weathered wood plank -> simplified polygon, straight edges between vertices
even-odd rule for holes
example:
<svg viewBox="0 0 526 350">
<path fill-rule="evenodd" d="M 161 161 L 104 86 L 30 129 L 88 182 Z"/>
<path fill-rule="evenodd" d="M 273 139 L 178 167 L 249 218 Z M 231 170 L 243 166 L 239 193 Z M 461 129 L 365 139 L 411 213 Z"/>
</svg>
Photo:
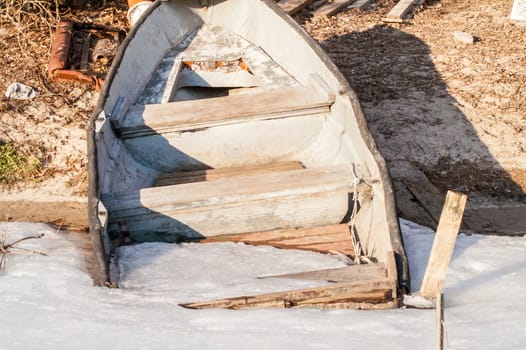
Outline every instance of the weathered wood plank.
<svg viewBox="0 0 526 350">
<path fill-rule="evenodd" d="M 116 213 L 117 218 L 110 216 L 110 223 L 125 224 L 131 236 L 138 241 L 158 241 L 175 242 L 206 237 L 255 231 L 265 231 L 283 228 L 329 225 L 335 222 L 341 222 L 348 210 L 348 194 L 341 192 L 326 192 L 308 196 L 300 195 L 258 200 L 240 201 L 218 205 L 207 205 L 178 210 L 141 208 L 145 211 L 139 215 L 130 215 L 123 217 L 121 213 Z"/>
<path fill-rule="evenodd" d="M 486 206 L 476 205 L 472 203 L 468 204 L 464 213 L 463 226 L 467 227 L 474 232 L 481 233 L 495 234 L 512 235 L 526 235 L 526 204 L 518 203 L 509 203 L 498 205 Z"/>
<path fill-rule="evenodd" d="M 456 240 L 461 224 L 464 210 L 467 200 L 467 195 L 449 191 L 446 197 L 445 203 L 435 237 L 430 256 L 420 291 L 420 293 L 424 298 L 432 299 L 442 290 L 449 263 L 450 262 Z"/>
<path fill-rule="evenodd" d="M 282 245 L 296 246 L 311 245 L 321 245 L 334 242 L 340 242 L 348 240 L 350 241 L 351 236 L 349 230 L 340 233 L 336 233 L 324 235 L 320 235 L 305 237 L 297 237 L 285 239 L 275 240 L 269 241 L 271 242 L 278 243 Z"/>
<path fill-rule="evenodd" d="M 276 278 L 299 279 L 306 280 L 321 280 L 335 282 L 347 282 L 364 280 L 379 279 L 386 277 L 386 270 L 383 264 L 374 263 L 372 264 L 366 264 L 354 265 L 337 268 L 302 272 L 278 275 L 260 276 L 259 279 Z"/>
<path fill-rule="evenodd" d="M 398 216 L 422 225 L 435 229 L 437 224 L 434 218 L 424 209 L 422 205 L 417 199 L 409 190 L 406 185 L 402 180 L 393 179 L 393 185 L 396 195 L 396 203 L 398 212 Z"/>
<path fill-rule="evenodd" d="M 357 297 L 369 292 L 376 292 L 380 290 L 392 290 L 394 287 L 391 281 L 384 279 L 379 280 L 338 283 L 332 285 L 320 287 L 281 292 L 273 293 L 216 300 L 181 304 L 183 307 L 195 309 L 218 308 L 241 309 L 246 308 L 271 307 L 293 307 L 299 304 L 308 304 L 310 300 L 318 301 L 323 299 L 323 303 L 337 302 L 345 300 L 357 302 Z"/>
<path fill-rule="evenodd" d="M 327 3 L 313 11 L 314 16 L 330 16 L 338 12 L 356 0 L 334 0 L 332 1 Z"/>
<path fill-rule="evenodd" d="M 292 16 L 293 15 L 305 8 L 314 2 L 314 0 L 282 0 L 277 3 L 287 14 L 288 14 Z"/>
<path fill-rule="evenodd" d="M 349 228 L 347 224 L 340 224 L 336 225 L 331 225 L 303 228 L 296 228 L 275 230 L 271 231 L 247 233 L 236 235 L 229 235 L 209 237 L 199 242 L 206 243 L 223 242 L 227 241 L 236 242 L 242 242 L 251 245 L 266 245 L 286 249 L 292 249 L 307 250 L 326 254 L 331 252 L 336 251 L 349 256 L 354 257 L 354 248 L 350 236 Z"/>
<path fill-rule="evenodd" d="M 277 248 L 307 250 L 312 251 L 324 254 L 327 254 L 336 251 L 353 258 L 355 254 L 353 245 L 351 239 L 346 240 L 329 242 L 325 243 L 301 244 L 283 244 L 280 242 L 269 242 L 269 244 Z"/>
<path fill-rule="evenodd" d="M 408 16 L 412 10 L 423 2 L 423 0 L 400 0 L 382 20 L 386 22 L 402 22 L 407 19 Z"/>
<path fill-rule="evenodd" d="M 333 166 L 327 167 L 272 172 L 268 174 L 219 179 L 197 183 L 190 183 L 170 186 L 147 188 L 130 193 L 102 194 L 102 199 L 110 214 L 109 223 L 125 224 L 133 238 L 140 241 L 161 240 L 172 242 L 190 238 L 196 238 L 256 231 L 267 231 L 282 228 L 320 226 L 342 221 L 349 209 L 348 194 L 354 190 L 352 172 L 350 166 Z M 326 243 L 335 247 L 309 247 L 313 249 L 347 249 L 346 245 Z M 358 191 L 369 191 L 369 185 L 358 185 Z"/>
<path fill-rule="evenodd" d="M 220 179 L 198 183 L 191 183 L 172 186 L 146 188 L 128 193 L 101 194 L 101 196 L 105 205 L 109 211 L 121 211 L 125 217 L 127 211 L 132 211 L 132 215 L 136 214 L 134 209 L 147 208 L 153 209 L 158 208 L 165 208 L 178 209 L 193 208 L 203 205 L 217 205 L 242 201 L 276 198 L 281 196 L 308 195 L 317 193 L 341 191 L 350 192 L 354 191 L 353 180 L 354 176 L 350 166 L 336 166 L 284 171 L 277 171 L 270 174 L 248 176 L 232 179 Z M 358 186 L 358 191 L 365 191 L 369 189 L 368 185 L 363 184 Z"/>
<path fill-rule="evenodd" d="M 335 303 L 367 303 L 376 304 L 383 303 L 389 301 L 392 297 L 392 289 L 382 289 L 382 290 L 362 292 L 353 293 L 349 296 L 333 297 L 326 297 L 314 298 L 306 300 L 302 300 L 295 303 L 295 306 L 310 305 L 321 305 Z"/>
<path fill-rule="evenodd" d="M 254 243 L 263 242 L 263 243 L 271 241 L 277 242 L 283 239 L 298 237 L 305 237 L 336 234 L 341 233 L 345 233 L 349 234 L 349 228 L 347 224 L 334 224 L 336 225 L 331 225 L 303 228 L 295 228 L 275 230 L 271 231 L 246 233 L 235 235 L 229 235 L 210 237 L 200 242 L 206 243 L 223 242 L 227 241 L 236 242 L 249 242 Z"/>
<path fill-rule="evenodd" d="M 88 224 L 87 215 L 87 199 L 81 202 L 67 201 L 36 201 L 22 200 L 0 201 L 0 221 L 7 221 L 40 222 L 56 224 L 65 227 L 72 227 L 76 228 L 87 229 Z"/>
<path fill-rule="evenodd" d="M 267 164 L 252 165 L 248 166 L 225 168 L 200 170 L 194 171 L 176 172 L 159 176 L 154 186 L 163 186 L 213 180 L 225 178 L 230 178 L 234 177 L 256 175 L 269 173 L 277 171 L 304 169 L 303 165 L 297 161 L 288 161 L 286 162 L 279 162 Z"/>
<path fill-rule="evenodd" d="M 146 105 L 137 105 L 129 108 L 128 113 L 117 131 L 123 137 L 135 137 L 151 135 L 169 132 L 185 131 L 237 123 L 254 120 L 263 120 L 324 113 L 329 111 L 329 107 L 335 100 L 330 96 L 323 96 L 317 88 L 308 87 L 290 87 L 250 94 L 238 94 L 230 96 L 211 98 L 206 100 L 195 100 Z"/>
<path fill-rule="evenodd" d="M 355 8 L 360 10 L 364 10 L 368 8 L 374 1 L 375 0 L 358 0 L 349 7 L 351 8 Z"/>
<path fill-rule="evenodd" d="M 440 218 L 443 203 L 443 195 L 430 181 L 422 171 L 408 161 L 395 161 L 390 163 L 390 168 L 395 185 L 399 181 L 414 198 L 416 202 L 427 214 L 431 218 L 432 222 L 427 218 L 425 224 L 435 223 L 432 227 L 435 227 Z M 412 200 L 406 195 L 408 202 L 399 202 L 399 204 L 408 204 L 408 206 L 402 206 L 399 208 L 402 212 L 406 208 L 408 213 L 420 217 L 425 218 L 425 214 L 420 211 L 414 209 Z M 400 192 L 402 196 L 401 199 L 404 199 L 404 193 Z"/>
</svg>

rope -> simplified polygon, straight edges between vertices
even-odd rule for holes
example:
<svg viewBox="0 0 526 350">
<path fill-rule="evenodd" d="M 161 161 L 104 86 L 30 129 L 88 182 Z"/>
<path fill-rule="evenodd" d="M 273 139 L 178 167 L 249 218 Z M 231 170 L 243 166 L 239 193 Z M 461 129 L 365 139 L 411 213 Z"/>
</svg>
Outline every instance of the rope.
<svg viewBox="0 0 526 350">
<path fill-rule="evenodd" d="M 353 246 L 355 257 L 354 261 L 357 265 L 361 263 L 362 251 L 360 243 L 357 236 L 355 228 L 355 224 L 356 216 L 358 208 L 358 186 L 361 180 L 358 177 L 355 172 L 354 166 L 353 164 L 352 169 L 354 178 L 353 181 L 353 206 L 350 220 L 349 224 L 351 239 Z"/>
</svg>

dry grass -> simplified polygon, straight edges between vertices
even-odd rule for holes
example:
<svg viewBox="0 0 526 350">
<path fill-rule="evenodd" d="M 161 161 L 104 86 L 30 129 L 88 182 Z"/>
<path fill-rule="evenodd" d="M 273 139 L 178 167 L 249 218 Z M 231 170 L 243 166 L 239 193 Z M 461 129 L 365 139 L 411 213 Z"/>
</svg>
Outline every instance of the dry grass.
<svg viewBox="0 0 526 350">
<path fill-rule="evenodd" d="M 44 30 L 48 32 L 51 39 L 53 32 L 53 28 L 60 18 L 60 9 L 64 7 L 66 1 L 62 0 L 0 0 L 0 27 L 8 23 L 15 27 L 17 31 L 17 39 L 21 52 L 25 52 L 30 46 L 30 40 L 27 33 L 35 30 L 40 31 Z"/>
</svg>

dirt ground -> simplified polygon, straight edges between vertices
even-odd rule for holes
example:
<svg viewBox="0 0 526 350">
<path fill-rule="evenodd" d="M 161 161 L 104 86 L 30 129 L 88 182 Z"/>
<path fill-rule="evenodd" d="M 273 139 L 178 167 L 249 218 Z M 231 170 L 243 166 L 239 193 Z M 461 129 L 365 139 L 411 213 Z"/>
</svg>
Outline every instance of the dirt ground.
<svg viewBox="0 0 526 350">
<path fill-rule="evenodd" d="M 406 161 L 423 171 L 439 190 L 456 189 L 489 201 L 526 201 L 526 22 L 510 21 L 509 16 L 513 1 L 489 0 L 462 1 L 458 0 L 426 1 L 409 22 L 401 24 L 386 24 L 381 20 L 395 4 L 396 0 L 378 0 L 366 11 L 350 9 L 328 18 L 313 17 L 305 10 L 295 17 L 331 56 L 359 97 L 371 130 L 382 153 L 395 172 L 398 161 Z M 3 198 L 37 198 L 46 199 L 64 197 L 82 199 L 86 192 L 86 126 L 98 94 L 87 85 L 50 83 L 46 75 L 50 46 L 50 30 L 44 25 L 18 33 L 11 20 L 3 18 L 0 27 L 0 68 L 0 90 L 4 92 L 9 84 L 16 81 L 36 87 L 41 96 L 29 101 L 2 100 L 0 107 L 0 142 L 11 142 L 31 151 L 43 160 L 43 167 L 33 181 L 3 188 Z M 125 1 L 106 1 L 105 6 L 94 4 L 78 9 L 70 9 L 61 16 L 126 29 Z M 464 44 L 453 39 L 456 31 L 467 32 L 474 37 L 474 44 Z"/>
</svg>

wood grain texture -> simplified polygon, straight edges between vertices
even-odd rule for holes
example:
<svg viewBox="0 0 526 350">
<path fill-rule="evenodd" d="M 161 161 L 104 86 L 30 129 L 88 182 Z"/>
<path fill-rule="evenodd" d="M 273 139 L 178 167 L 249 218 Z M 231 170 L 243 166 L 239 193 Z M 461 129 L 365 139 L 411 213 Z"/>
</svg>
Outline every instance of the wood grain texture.
<svg viewBox="0 0 526 350">
<path fill-rule="evenodd" d="M 305 8 L 314 2 L 314 0 L 282 0 L 277 3 L 287 14 L 292 15 L 293 15 L 298 12 Z"/>
<path fill-rule="evenodd" d="M 341 10 L 355 1 L 356 0 L 335 0 L 326 3 L 312 12 L 315 16 L 330 16 L 336 13 Z"/>
<path fill-rule="evenodd" d="M 393 288 L 392 282 L 385 279 L 380 280 L 338 283 L 327 286 L 289 291 L 231 298 L 182 304 L 183 307 L 195 309 L 218 308 L 239 309 L 269 307 L 276 307 L 287 308 L 312 304 L 326 304 L 340 302 L 358 302 L 363 301 L 371 302 L 371 293 L 376 294 L 379 290 L 382 297 L 374 300 L 379 303 L 388 302 L 390 295 L 389 291 Z"/>
<path fill-rule="evenodd" d="M 177 172 L 161 175 L 156 181 L 155 186 L 163 186 L 214 180 L 227 178 L 273 173 L 274 171 L 295 170 L 305 168 L 299 161 L 289 161 L 287 162 L 278 162 L 267 164 L 253 165 L 238 167 L 211 169 L 193 171 Z"/>
<path fill-rule="evenodd" d="M 282 278 L 293 279 L 316 280 L 339 282 L 349 282 L 354 281 L 380 279 L 386 277 L 386 270 L 383 264 L 379 263 L 373 263 L 369 264 L 363 264 L 347 266 L 338 268 L 310 271 L 286 274 L 278 275 L 263 276 L 258 278 Z"/>
<path fill-rule="evenodd" d="M 464 210 L 467 200 L 467 195 L 450 191 L 447 195 L 442 213 L 433 244 L 428 264 L 424 276 L 420 292 L 423 297 L 430 299 L 435 298 L 437 294 L 441 292 L 451 257 L 461 224 Z"/>
<path fill-rule="evenodd" d="M 75 228 L 86 229 L 88 225 L 87 214 L 88 209 L 87 198 L 84 202 L 60 201 L 31 201 L 27 200 L 11 201 L 0 201 L 0 221 L 35 222 L 41 222 L 55 224 L 65 227 L 71 227 Z"/>
<path fill-rule="evenodd" d="M 407 19 L 407 15 L 408 16 L 415 6 L 417 6 L 423 2 L 423 0 L 400 0 L 382 20 L 386 22 L 402 22 Z"/>
<path fill-rule="evenodd" d="M 325 96 L 319 92 L 319 88 L 308 87 L 290 87 L 250 94 L 237 94 L 229 96 L 205 99 L 146 105 L 137 105 L 129 108 L 127 115 L 117 131 L 124 138 L 145 136 L 170 132 L 185 131 L 257 120 L 264 120 L 324 113 L 329 111 L 329 107 L 334 101 L 333 96 Z"/>
<path fill-rule="evenodd" d="M 274 171 L 270 173 L 246 176 L 221 178 L 215 180 L 141 189 L 130 193 L 118 193 L 102 195 L 102 199 L 109 212 L 109 223 L 126 224 L 132 237 L 139 241 L 164 240 L 172 242 L 187 238 L 198 238 L 229 234 L 273 230 L 283 228 L 305 227 L 327 225 L 341 222 L 349 210 L 348 194 L 354 190 L 352 169 L 347 166 L 333 166 L 329 167 Z M 352 247 L 348 242 L 334 244 L 348 238 L 350 234 L 339 231 L 330 239 L 321 238 L 316 240 L 284 242 L 290 246 L 309 245 L 311 250 L 326 251 L 339 248 L 347 254 Z M 369 187 L 365 184 L 358 186 L 358 191 L 368 191 Z"/>
</svg>

